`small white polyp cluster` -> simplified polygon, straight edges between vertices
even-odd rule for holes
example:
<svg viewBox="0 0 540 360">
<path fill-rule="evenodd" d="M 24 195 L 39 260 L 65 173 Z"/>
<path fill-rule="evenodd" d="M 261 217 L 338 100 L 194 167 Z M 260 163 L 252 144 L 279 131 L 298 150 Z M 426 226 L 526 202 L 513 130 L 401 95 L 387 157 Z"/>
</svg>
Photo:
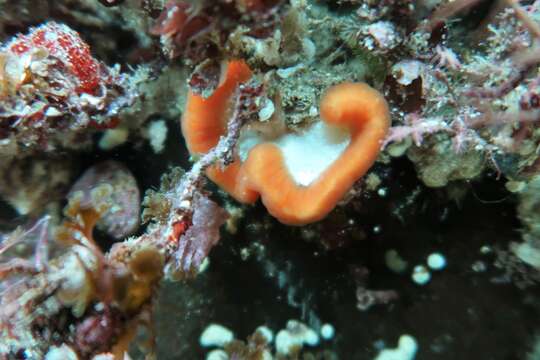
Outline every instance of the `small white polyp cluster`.
<svg viewBox="0 0 540 360">
<path fill-rule="evenodd" d="M 334 327 L 330 324 L 323 324 L 321 327 L 320 331 L 321 337 L 325 340 L 330 340 L 334 337 L 335 333 L 335 331 Z"/>
<path fill-rule="evenodd" d="M 309 326 L 297 320 L 289 320 L 285 328 L 279 331 L 275 337 L 272 330 L 268 327 L 264 325 L 258 327 L 255 332 L 267 341 L 268 348 L 262 354 L 262 360 L 269 360 L 273 359 L 271 346 L 274 341 L 275 354 L 279 356 L 289 356 L 300 350 L 305 346 L 318 346 L 321 338 L 328 341 L 334 337 L 335 333 L 334 327 L 330 324 L 323 324 L 320 329 L 320 334 Z M 217 347 L 206 355 L 206 360 L 229 360 L 229 355 L 223 349 L 227 344 L 234 340 L 234 334 L 230 330 L 219 324 L 210 324 L 202 333 L 200 339 L 201 346 L 206 347 Z"/>
<path fill-rule="evenodd" d="M 414 268 L 411 276 L 414 282 L 419 285 L 423 285 L 427 284 L 430 280 L 431 278 L 431 274 L 427 268 L 423 265 L 418 265 L 414 267 Z"/>
<path fill-rule="evenodd" d="M 433 270 L 441 270 L 445 268 L 446 266 L 446 258 L 440 253 L 433 253 L 428 256 L 427 261 L 427 265 Z"/>
<path fill-rule="evenodd" d="M 420 285 L 424 285 L 428 283 L 431 278 L 431 274 L 429 270 L 438 271 L 443 270 L 446 266 L 446 258 L 440 253 L 435 252 L 429 255 L 427 259 L 427 265 L 429 269 L 423 265 L 418 265 L 414 267 L 413 272 L 411 276 L 414 282 Z"/>
<path fill-rule="evenodd" d="M 202 347 L 218 347 L 210 352 L 206 355 L 206 360 L 229 360 L 229 355 L 223 349 L 226 345 L 234 340 L 234 335 L 232 331 L 222 325 L 216 324 L 210 324 L 202 333 L 199 340 Z M 260 326 L 255 330 L 263 337 L 264 337 L 269 344 L 273 341 L 274 335 L 271 329 L 265 326 Z M 267 351 L 262 352 L 262 360 L 271 360 L 273 356 Z"/>
<path fill-rule="evenodd" d="M 272 330 L 266 326 L 262 325 L 264 326 L 259 326 L 256 330 L 257 333 L 264 337 L 268 344 L 271 344 L 274 338 L 274 334 Z"/>
<path fill-rule="evenodd" d="M 234 340 L 234 335 L 232 331 L 225 327 L 221 325 L 217 324 L 210 324 L 202 333 L 199 340 L 202 347 L 222 347 L 233 340 Z"/>
<path fill-rule="evenodd" d="M 220 349 L 216 349 L 209 352 L 206 357 L 206 360 L 229 360 L 229 356 L 228 355 L 224 350 Z"/>
<path fill-rule="evenodd" d="M 414 360 L 415 356 L 418 349 L 418 345 L 416 339 L 410 335 L 405 334 L 399 337 L 398 348 L 388 349 L 383 349 L 374 360 Z"/>
<path fill-rule="evenodd" d="M 60 345 L 62 346 L 51 346 L 49 350 L 45 356 L 45 360 L 77 360 L 78 358 L 75 352 L 69 347 L 65 344 Z"/>
<path fill-rule="evenodd" d="M 289 355 L 293 350 L 301 348 L 305 345 L 314 346 L 319 345 L 319 336 L 316 331 L 304 324 L 296 320 L 289 320 L 285 329 L 279 331 L 276 336 L 275 345 L 277 353 L 283 355 Z"/>
<path fill-rule="evenodd" d="M 149 140 L 152 150 L 157 154 L 162 152 L 164 148 L 165 144 L 167 138 L 168 130 L 165 120 L 158 120 L 151 122 L 148 126 L 146 130 L 146 134 Z"/>
</svg>

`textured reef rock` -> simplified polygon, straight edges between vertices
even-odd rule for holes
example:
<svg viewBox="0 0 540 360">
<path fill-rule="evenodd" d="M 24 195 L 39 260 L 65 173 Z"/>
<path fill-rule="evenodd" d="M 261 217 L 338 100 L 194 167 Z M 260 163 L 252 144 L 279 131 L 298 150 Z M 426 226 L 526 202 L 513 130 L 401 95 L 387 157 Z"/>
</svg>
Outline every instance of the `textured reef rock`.
<svg viewBox="0 0 540 360">
<path fill-rule="evenodd" d="M 540 186 L 540 178 L 536 177 L 531 180 L 519 194 L 519 199 L 518 214 L 524 226 L 523 235 L 523 242 L 512 245 L 512 250 L 516 256 L 520 258 L 523 262 L 537 270 L 540 269 L 540 222 L 538 218 L 540 215 L 540 205 L 538 197 Z"/>
<path fill-rule="evenodd" d="M 27 35 L 19 35 L 0 49 L 0 98 L 0 118 L 2 122 L 2 140 L 3 154 L 16 151 L 21 148 L 25 149 L 38 147 L 46 151 L 52 151 L 59 146 L 75 148 L 85 144 L 81 139 L 82 130 L 88 127 L 101 128 L 115 127 L 117 122 L 116 117 L 120 108 L 130 105 L 135 97 L 134 89 L 130 89 L 125 76 L 120 75 L 117 69 L 109 68 L 92 57 L 89 46 L 80 38 L 79 34 L 65 25 L 49 22 L 39 27 L 31 29 Z"/>
<path fill-rule="evenodd" d="M 1 166 L 0 192 L 2 199 L 8 203 L 18 214 L 26 216 L 27 215 L 39 216 L 47 207 L 56 201 L 61 200 L 70 183 L 73 173 L 73 164 L 69 157 L 61 156 L 41 156 L 39 157 L 29 157 L 18 159 L 5 160 L 1 162 Z"/>
<path fill-rule="evenodd" d="M 540 1 L 402 0 L 106 0 L 0 1 L 0 338 L 0 358 L 55 359 L 115 359 L 152 357 L 226 359 L 369 359 L 480 356 L 498 358 L 535 358 L 538 305 L 537 287 L 540 281 L 539 145 L 540 93 Z M 473 335 L 454 323 L 478 329 Z M 195 344 L 216 346 L 207 353 Z M 314 195 L 332 199 L 321 204 Z M 382 119 L 374 131 L 371 119 Z M 160 323 L 154 334 L 153 317 Z M 260 197 L 264 206 L 252 205 Z"/>
</svg>

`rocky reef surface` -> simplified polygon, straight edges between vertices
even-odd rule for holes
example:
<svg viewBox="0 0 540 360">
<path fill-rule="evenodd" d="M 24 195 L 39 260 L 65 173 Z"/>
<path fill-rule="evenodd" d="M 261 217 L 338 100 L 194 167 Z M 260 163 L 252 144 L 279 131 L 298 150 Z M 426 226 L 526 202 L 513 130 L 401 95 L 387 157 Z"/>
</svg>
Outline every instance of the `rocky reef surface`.
<svg viewBox="0 0 540 360">
<path fill-rule="evenodd" d="M 416 0 L 96 0 L 0 1 L 0 359 L 206 359 L 210 360 L 277 359 L 540 359 L 540 127 L 540 1 Z"/>
</svg>

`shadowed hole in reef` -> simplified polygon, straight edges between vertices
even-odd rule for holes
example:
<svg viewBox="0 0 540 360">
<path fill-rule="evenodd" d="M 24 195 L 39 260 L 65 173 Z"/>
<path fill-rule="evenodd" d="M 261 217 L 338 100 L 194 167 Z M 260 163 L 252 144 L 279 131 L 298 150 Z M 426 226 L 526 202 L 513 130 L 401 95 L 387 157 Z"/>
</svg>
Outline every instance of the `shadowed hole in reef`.
<svg viewBox="0 0 540 360">
<path fill-rule="evenodd" d="M 349 242 L 346 248 L 326 251 L 316 242 L 307 242 L 300 237 L 301 229 L 284 226 L 269 217 L 261 204 L 248 210 L 236 235 L 225 234 L 220 244 L 211 254 L 210 267 L 195 280 L 185 283 L 165 283 L 155 309 L 159 359 L 200 359 L 206 352 L 197 343 L 202 330 L 211 322 L 223 324 L 233 330 L 237 338 L 244 339 L 258 326 L 265 324 L 277 332 L 290 319 L 299 319 L 314 327 L 326 322 L 333 324 L 337 332 L 334 341 L 323 343 L 319 348 L 332 349 L 341 359 L 372 359 L 377 353 L 376 344 L 382 340 L 388 346 L 394 346 L 401 334 L 408 333 L 416 337 L 421 347 L 417 359 L 457 359 L 468 353 L 471 358 L 482 358 L 488 349 L 492 359 L 522 359 L 527 350 L 527 341 L 540 315 L 540 310 L 530 299 L 540 299 L 539 291 L 522 292 L 510 284 L 498 284 L 491 280 L 502 273 L 493 266 L 493 255 L 482 255 L 479 250 L 483 246 L 505 249 L 510 241 L 519 240 L 519 223 L 515 217 L 513 198 L 492 202 L 486 200 L 499 199 L 505 182 L 492 177 L 464 186 L 474 188 L 458 203 L 451 201 L 438 190 L 427 189 L 416 182 L 411 165 L 406 162 L 392 165 L 395 176 L 386 199 L 364 200 L 370 211 L 356 216 L 358 226 L 366 227 L 367 239 Z M 356 284 L 350 270 L 352 266 L 363 266 L 371 271 L 367 286 L 372 289 L 393 289 L 399 293 L 400 298 L 390 304 L 374 306 L 364 313 L 356 308 Z M 412 268 L 418 264 L 425 264 L 427 256 L 435 251 L 443 253 L 449 263 L 446 269 L 433 273 L 431 281 L 425 286 L 416 285 L 410 278 Z M 418 187 L 422 189 L 415 208 L 403 223 L 391 213 L 392 204 L 400 201 Z M 385 266 L 384 255 L 388 249 L 395 249 L 409 263 L 405 274 L 395 274 Z M 253 243 L 261 244 L 265 251 L 242 260 L 242 249 L 253 249 Z M 485 272 L 473 272 L 472 265 L 478 261 L 486 262 L 487 268 Z M 376 224 L 382 228 L 379 235 L 369 230 Z"/>
<path fill-rule="evenodd" d="M 191 165 L 188 155 L 187 150 L 181 137 L 180 127 L 177 121 L 167 121 L 168 133 L 163 151 L 159 154 L 155 154 L 147 142 L 140 139 L 136 140 L 140 143 L 128 142 L 109 151 L 97 151 L 81 154 L 78 160 L 80 167 L 80 172 L 73 178 L 76 179 L 80 176 L 88 169 L 94 165 L 109 160 L 117 161 L 125 165 L 133 174 L 136 180 L 141 196 L 141 201 L 144 197 L 145 191 L 149 189 L 159 189 L 161 176 L 167 173 L 169 169 L 176 166 L 180 166 L 184 169 L 189 169 Z M 108 250 L 116 240 L 99 231 L 95 231 L 94 234 L 96 240 L 104 251 Z M 145 226 L 141 226 L 135 235 L 140 234 L 144 232 Z M 98 134 L 95 139 L 96 143 L 102 135 L 102 134 Z M 160 115 L 155 115 L 154 119 L 161 119 Z"/>
</svg>

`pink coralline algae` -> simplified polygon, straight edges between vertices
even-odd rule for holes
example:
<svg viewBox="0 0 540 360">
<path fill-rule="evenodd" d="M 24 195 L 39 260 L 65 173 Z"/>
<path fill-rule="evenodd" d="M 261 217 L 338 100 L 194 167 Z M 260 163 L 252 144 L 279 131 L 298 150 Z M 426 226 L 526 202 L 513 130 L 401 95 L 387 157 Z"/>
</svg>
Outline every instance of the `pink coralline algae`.
<svg viewBox="0 0 540 360">
<path fill-rule="evenodd" d="M 72 187 L 68 198 L 79 196 L 80 206 L 83 208 L 96 208 L 96 198 L 101 201 L 105 200 L 109 204 L 108 209 L 97 224 L 104 231 L 115 239 L 121 239 L 130 235 L 137 230 L 139 222 L 140 210 L 140 193 L 135 179 L 131 172 L 123 165 L 114 161 L 108 161 L 98 164 L 85 171 Z"/>
<path fill-rule="evenodd" d="M 184 234 L 180 236 L 178 248 L 176 255 L 177 261 L 177 265 L 181 271 L 188 272 L 198 269 L 210 251 L 218 242 L 220 238 L 220 233 L 219 229 L 228 218 L 228 213 L 211 200 L 199 194 L 195 194 L 193 201 L 193 205 L 194 211 L 191 225 Z"/>
<path fill-rule="evenodd" d="M 109 67 L 99 61 L 92 56 L 89 45 L 85 43 L 78 33 L 65 25 L 51 22 L 29 30 L 27 35 L 20 34 L 4 45 L 0 47 L 0 138 L 2 145 L 16 153 L 13 148 L 52 150 L 59 147 L 68 148 L 80 148 L 88 137 L 81 136 L 83 130 L 89 128 L 99 129 L 115 127 L 118 123 L 118 114 L 121 109 L 133 103 L 137 95 L 135 84 L 129 77 L 119 72 L 119 67 Z"/>
</svg>

